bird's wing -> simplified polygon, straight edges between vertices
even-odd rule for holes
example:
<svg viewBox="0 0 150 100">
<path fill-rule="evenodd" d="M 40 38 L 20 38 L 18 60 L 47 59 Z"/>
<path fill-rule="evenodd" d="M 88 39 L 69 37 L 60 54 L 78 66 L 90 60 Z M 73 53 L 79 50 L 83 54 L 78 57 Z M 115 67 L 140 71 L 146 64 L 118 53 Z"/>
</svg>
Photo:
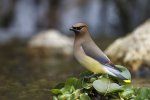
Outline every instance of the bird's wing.
<svg viewBox="0 0 150 100">
<path fill-rule="evenodd" d="M 113 64 L 108 64 L 110 63 L 105 64 L 101 64 L 97 59 L 93 59 L 95 58 L 89 56 L 83 51 L 86 55 L 84 55 L 84 58 L 86 58 L 81 60 L 84 61 L 86 66 L 89 66 L 87 68 L 92 71 L 98 73 L 97 71 L 104 71 L 110 75 L 114 77 L 118 78 L 122 80 L 129 80 L 123 76 L 122 76 L 120 72 L 121 72 L 121 70 Z M 99 69 L 100 68 L 102 69 Z"/>
<path fill-rule="evenodd" d="M 109 67 L 110 68 L 111 68 L 120 72 L 121 72 L 121 69 L 120 69 L 113 64 L 109 59 L 108 60 L 106 55 L 106 57 L 104 56 L 96 56 L 98 57 L 93 57 L 93 58 L 102 64 Z"/>
<path fill-rule="evenodd" d="M 85 53 L 89 56 L 100 62 L 102 64 L 108 63 L 111 62 L 110 60 L 103 52 L 95 43 L 95 41 L 94 43 L 92 39 L 90 40 L 89 40 L 83 43 L 82 46 Z"/>
<path fill-rule="evenodd" d="M 94 59 L 100 63 L 104 65 L 106 65 L 112 68 L 121 72 L 122 71 L 118 68 L 112 63 L 111 62 L 110 60 L 100 49 L 87 46 L 83 48 L 84 51 L 86 55 L 87 55 Z"/>
<path fill-rule="evenodd" d="M 101 63 L 98 62 L 98 61 L 87 55 L 85 53 L 83 49 L 84 48 L 79 48 L 81 49 L 76 52 L 75 56 L 80 63 L 81 64 L 89 70 L 95 73 L 103 73 L 104 72 L 104 68 L 103 68 Z"/>
<path fill-rule="evenodd" d="M 96 56 L 95 54 L 95 56 L 91 54 L 87 54 L 89 53 L 86 54 L 92 57 L 98 61 L 103 64 L 110 63 L 112 62 L 110 60 L 105 54 Z"/>
<path fill-rule="evenodd" d="M 90 39 L 88 40 L 82 44 L 82 47 L 85 53 L 85 54 L 94 59 L 103 65 L 107 64 L 108 65 L 114 69 L 120 71 L 122 71 L 113 64 L 112 63 L 110 60 L 103 52 L 95 43 L 92 39 Z"/>
<path fill-rule="evenodd" d="M 83 46 L 83 51 L 84 49 L 85 54 L 93 58 L 98 61 L 102 64 L 105 64 L 110 62 L 110 59 L 98 48 L 93 48 L 93 46 L 89 46 L 91 45 L 87 46 Z"/>
</svg>

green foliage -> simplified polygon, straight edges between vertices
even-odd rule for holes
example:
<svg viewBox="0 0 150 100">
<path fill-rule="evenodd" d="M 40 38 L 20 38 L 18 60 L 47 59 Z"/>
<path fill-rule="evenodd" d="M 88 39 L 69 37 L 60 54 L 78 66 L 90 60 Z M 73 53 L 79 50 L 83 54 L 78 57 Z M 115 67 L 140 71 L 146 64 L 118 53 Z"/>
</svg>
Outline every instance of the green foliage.
<svg viewBox="0 0 150 100">
<path fill-rule="evenodd" d="M 135 100 L 150 100 L 150 89 L 143 87 L 145 88 L 139 88 L 135 89 L 136 95 Z"/>
<path fill-rule="evenodd" d="M 62 83 L 58 85 L 57 86 L 56 88 L 51 90 L 52 93 L 56 95 L 57 95 L 57 97 L 55 96 L 54 95 L 53 100 L 79 100 L 77 99 L 82 100 L 90 100 L 90 98 L 86 92 L 83 92 L 85 88 L 86 89 L 90 89 L 92 86 L 92 84 L 86 83 L 85 82 L 83 79 L 71 78 L 69 78 L 65 83 L 62 88 L 58 88 L 58 86 L 62 85 Z"/>
<path fill-rule="evenodd" d="M 90 72 L 85 72 L 80 74 L 79 78 L 69 78 L 65 83 L 61 83 L 59 84 L 53 89 L 50 91 L 56 96 L 53 96 L 53 100 L 111 100 L 149 100 L 150 98 L 150 89 L 146 88 L 137 88 L 130 85 L 132 84 L 126 84 L 121 82 L 123 81 L 120 81 L 108 76 L 109 75 L 97 75 L 93 74 Z M 123 72 L 125 76 L 125 71 L 128 73 L 125 69 Z M 130 75 L 128 75 L 128 78 L 130 78 Z"/>
<path fill-rule="evenodd" d="M 111 80 L 107 78 L 100 78 L 100 79 L 93 82 L 93 87 L 100 93 L 105 94 L 114 92 L 119 91 L 123 90 L 122 89 L 122 87 L 115 83 Z"/>
</svg>

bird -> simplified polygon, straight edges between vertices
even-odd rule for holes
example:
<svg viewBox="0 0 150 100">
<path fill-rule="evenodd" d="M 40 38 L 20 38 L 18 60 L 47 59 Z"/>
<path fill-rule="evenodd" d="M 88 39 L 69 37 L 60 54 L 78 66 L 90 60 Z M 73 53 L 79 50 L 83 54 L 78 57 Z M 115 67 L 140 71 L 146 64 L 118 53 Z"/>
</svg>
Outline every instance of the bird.
<svg viewBox="0 0 150 100">
<path fill-rule="evenodd" d="M 121 69 L 120 69 L 114 65 L 111 61 L 103 52 L 96 44 L 92 38 L 90 32 L 89 34 L 88 26 L 84 23 L 75 23 L 70 29 L 71 32 L 72 30 L 75 34 L 75 37 L 73 49 L 73 53 L 78 62 L 90 71 L 94 73 L 95 74 L 107 74 L 111 76 L 121 80 L 126 83 L 131 83 L 131 80 L 127 78 L 122 75 L 121 74 Z"/>
</svg>

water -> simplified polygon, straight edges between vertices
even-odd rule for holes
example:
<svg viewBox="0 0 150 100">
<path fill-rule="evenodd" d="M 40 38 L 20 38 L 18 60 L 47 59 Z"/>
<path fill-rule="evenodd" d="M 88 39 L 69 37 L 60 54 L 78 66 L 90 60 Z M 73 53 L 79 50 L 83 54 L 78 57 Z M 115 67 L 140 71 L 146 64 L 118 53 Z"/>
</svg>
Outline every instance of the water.
<svg viewBox="0 0 150 100">
<path fill-rule="evenodd" d="M 67 78 L 71 76 L 78 76 L 79 73 L 85 70 L 85 69 L 78 64 L 73 58 L 69 60 L 62 60 L 57 62 L 51 63 L 49 62 L 52 62 L 48 59 L 42 59 L 38 58 L 34 59 L 28 56 L 27 54 L 26 43 L 23 43 L 19 41 L 15 41 L 4 45 L 0 45 L 0 96 L 0 100 L 50 100 L 51 94 L 49 90 L 55 85 L 60 82 L 64 81 Z M 146 86 L 150 87 L 150 80 L 138 79 L 134 79 L 132 83 L 137 85 L 135 86 Z M 102 40 L 97 42 L 103 49 L 107 47 L 110 42 L 114 40 L 115 39 L 104 39 Z"/>
<path fill-rule="evenodd" d="M 5 45 L 1 45 L 0 48 L 1 51 L 0 54 L 0 100 L 50 100 L 51 94 L 49 90 L 55 85 L 60 82 L 66 79 L 67 77 L 72 76 L 79 74 L 79 72 L 83 70 L 83 68 L 78 66 L 76 62 L 74 60 L 68 61 L 60 61 L 57 63 L 53 63 L 51 64 L 49 60 L 35 59 L 31 59 L 26 53 L 26 44 L 22 43 L 18 43 L 18 41 Z M 76 64 L 71 64 L 74 63 Z"/>
</svg>

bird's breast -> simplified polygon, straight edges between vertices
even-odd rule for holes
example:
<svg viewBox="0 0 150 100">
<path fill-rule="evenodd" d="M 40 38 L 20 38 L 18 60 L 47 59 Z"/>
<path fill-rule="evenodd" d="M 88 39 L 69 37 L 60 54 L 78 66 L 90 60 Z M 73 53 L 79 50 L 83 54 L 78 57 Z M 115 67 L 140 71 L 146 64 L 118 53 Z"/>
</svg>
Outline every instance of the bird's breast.
<svg viewBox="0 0 150 100">
<path fill-rule="evenodd" d="M 84 66 L 86 68 L 91 71 L 95 73 L 104 73 L 104 69 L 102 65 L 97 61 L 94 59 L 90 57 L 85 54 L 82 48 L 79 48 L 81 49 L 75 52 L 74 51 L 74 55 L 78 62 Z"/>
</svg>

